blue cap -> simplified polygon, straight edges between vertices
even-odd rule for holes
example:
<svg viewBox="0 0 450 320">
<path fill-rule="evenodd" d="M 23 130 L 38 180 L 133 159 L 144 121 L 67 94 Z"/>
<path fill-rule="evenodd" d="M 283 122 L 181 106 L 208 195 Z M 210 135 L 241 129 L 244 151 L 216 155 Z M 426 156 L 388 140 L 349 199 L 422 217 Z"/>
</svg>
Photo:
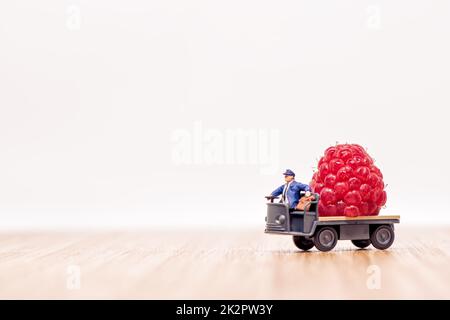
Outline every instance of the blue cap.
<svg viewBox="0 0 450 320">
<path fill-rule="evenodd" d="M 283 175 L 294 176 L 295 176 L 295 174 L 292 170 L 288 169 L 286 169 L 286 170 L 283 174 Z"/>
</svg>

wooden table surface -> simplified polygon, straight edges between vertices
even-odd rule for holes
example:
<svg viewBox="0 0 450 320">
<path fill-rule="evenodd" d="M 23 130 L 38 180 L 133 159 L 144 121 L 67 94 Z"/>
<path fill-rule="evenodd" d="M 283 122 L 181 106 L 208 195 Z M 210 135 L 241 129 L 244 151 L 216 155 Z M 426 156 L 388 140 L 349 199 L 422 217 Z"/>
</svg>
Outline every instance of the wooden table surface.
<svg viewBox="0 0 450 320">
<path fill-rule="evenodd" d="M 301 252 L 295 248 L 289 236 L 264 234 L 261 229 L 224 230 L 215 228 L 192 230 L 159 230 L 111 232 L 0 232 L 0 298 L 47 298 L 76 299 L 81 298 L 196 299 L 283 299 L 336 298 L 363 299 L 399 298 L 450 299 L 450 227 L 410 227 L 399 225 L 396 229 L 396 241 L 389 250 L 379 251 L 371 247 L 366 250 L 356 250 L 349 241 L 341 241 L 333 251 L 326 253 L 315 251 Z"/>
</svg>

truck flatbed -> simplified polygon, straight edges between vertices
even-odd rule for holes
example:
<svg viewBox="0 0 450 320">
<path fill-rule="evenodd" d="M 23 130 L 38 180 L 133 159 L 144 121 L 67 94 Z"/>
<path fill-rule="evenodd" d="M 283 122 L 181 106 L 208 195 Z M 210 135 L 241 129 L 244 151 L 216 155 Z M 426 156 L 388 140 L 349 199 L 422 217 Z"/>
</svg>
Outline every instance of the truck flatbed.
<svg viewBox="0 0 450 320">
<path fill-rule="evenodd" d="M 379 216 L 360 216 L 356 217 L 336 216 L 330 216 L 318 217 L 318 221 L 321 222 L 342 221 L 350 221 L 371 220 L 400 220 L 400 216 L 398 215 L 383 215 Z"/>
</svg>

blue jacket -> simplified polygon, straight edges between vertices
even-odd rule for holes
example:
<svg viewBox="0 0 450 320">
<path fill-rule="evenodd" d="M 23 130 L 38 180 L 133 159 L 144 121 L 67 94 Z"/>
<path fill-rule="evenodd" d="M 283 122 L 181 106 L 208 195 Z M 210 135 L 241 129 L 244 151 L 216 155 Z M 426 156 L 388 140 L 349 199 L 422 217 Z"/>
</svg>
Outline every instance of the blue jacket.
<svg viewBox="0 0 450 320">
<path fill-rule="evenodd" d="M 288 190 L 287 191 L 286 196 L 289 202 L 289 207 L 294 209 L 297 205 L 299 201 L 300 197 L 300 191 L 311 191 L 309 185 L 300 183 L 294 180 L 290 185 Z M 270 194 L 273 196 L 277 196 L 282 195 L 283 192 L 286 185 L 285 183 L 284 185 L 283 185 L 279 187 Z"/>
</svg>

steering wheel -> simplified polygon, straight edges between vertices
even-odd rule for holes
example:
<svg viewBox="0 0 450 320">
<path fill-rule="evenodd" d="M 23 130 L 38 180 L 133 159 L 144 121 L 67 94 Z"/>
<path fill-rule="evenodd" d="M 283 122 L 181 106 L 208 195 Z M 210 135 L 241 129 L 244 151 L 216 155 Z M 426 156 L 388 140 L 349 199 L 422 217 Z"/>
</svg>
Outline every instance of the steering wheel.
<svg viewBox="0 0 450 320">
<path fill-rule="evenodd" d="M 272 203 L 273 203 L 274 199 L 278 199 L 279 197 L 278 196 L 274 196 L 270 195 L 271 196 L 265 196 L 266 199 L 271 201 L 269 202 Z"/>
</svg>

